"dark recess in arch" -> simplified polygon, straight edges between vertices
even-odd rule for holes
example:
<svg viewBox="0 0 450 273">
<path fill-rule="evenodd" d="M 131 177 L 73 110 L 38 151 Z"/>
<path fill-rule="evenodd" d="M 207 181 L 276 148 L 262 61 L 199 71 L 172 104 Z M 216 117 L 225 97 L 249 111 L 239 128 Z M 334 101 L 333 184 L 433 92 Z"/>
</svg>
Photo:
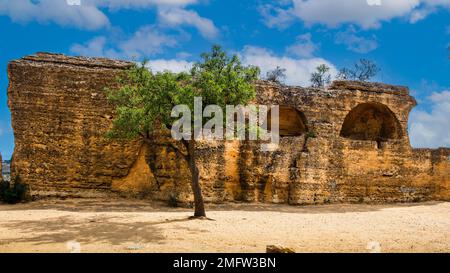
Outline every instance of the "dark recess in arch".
<svg viewBox="0 0 450 273">
<path fill-rule="evenodd" d="M 285 106 L 279 106 L 279 132 L 281 137 L 288 136 L 299 136 L 304 134 L 308 131 L 307 127 L 307 123 L 305 115 L 300 111 L 293 107 Z M 269 110 L 268 119 L 268 129 L 271 130 L 271 114 Z"/>
<path fill-rule="evenodd" d="M 378 103 L 362 103 L 351 110 L 346 117 L 343 124 L 340 134 L 343 137 L 356 140 L 366 140 L 377 141 L 380 147 L 380 143 L 392 139 L 400 139 L 402 136 L 400 123 L 393 112 L 385 105 Z"/>
</svg>

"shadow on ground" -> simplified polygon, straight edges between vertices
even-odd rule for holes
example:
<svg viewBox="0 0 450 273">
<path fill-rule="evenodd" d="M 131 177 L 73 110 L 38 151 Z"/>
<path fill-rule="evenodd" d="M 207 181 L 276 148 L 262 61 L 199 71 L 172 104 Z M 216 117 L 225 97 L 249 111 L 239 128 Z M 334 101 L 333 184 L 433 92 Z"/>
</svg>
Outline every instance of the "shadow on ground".
<svg viewBox="0 0 450 273">
<path fill-rule="evenodd" d="M 47 199 L 27 203 L 12 205 L 0 205 L 0 210 L 4 211 L 25 210 L 54 210 L 70 212 L 146 212 L 186 212 L 188 215 L 193 213 L 193 208 L 174 208 L 168 207 L 164 202 L 154 202 L 145 200 L 115 199 L 68 199 L 64 200 L 58 199 Z M 316 205 L 293 206 L 282 204 L 244 203 L 206 204 L 207 211 L 227 211 L 234 210 L 255 212 L 262 211 L 268 211 L 284 213 L 292 213 L 313 214 L 336 213 L 367 212 L 393 208 L 425 206 L 433 206 L 444 202 L 435 201 L 431 202 L 411 203 L 373 204 L 338 204 Z"/>
<path fill-rule="evenodd" d="M 114 245 L 120 245 L 124 243 L 137 243 L 142 244 L 149 243 L 160 244 L 164 243 L 165 238 L 161 231 L 165 224 L 190 221 L 187 217 L 159 222 L 126 222 L 126 217 L 93 217 L 85 219 L 75 219 L 71 216 L 64 216 L 54 218 L 42 219 L 34 221 L 17 221 L 2 223 L 2 227 L 19 231 L 24 235 L 19 238 L 6 239 L 0 241 L 3 244 L 26 242 L 38 245 L 53 243 L 65 243 L 72 240 L 75 240 L 80 243 L 104 243 Z M 192 230 L 185 228 L 188 232 L 197 232 L 196 230 Z M 26 236 L 33 233 L 33 236 Z"/>
</svg>

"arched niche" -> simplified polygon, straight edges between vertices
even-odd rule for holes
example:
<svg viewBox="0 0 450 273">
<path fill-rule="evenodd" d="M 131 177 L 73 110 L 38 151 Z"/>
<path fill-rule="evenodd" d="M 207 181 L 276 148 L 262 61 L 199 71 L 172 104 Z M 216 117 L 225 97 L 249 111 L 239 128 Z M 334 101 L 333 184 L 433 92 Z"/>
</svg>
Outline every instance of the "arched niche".
<svg viewBox="0 0 450 273">
<path fill-rule="evenodd" d="M 358 140 L 366 140 L 377 141 L 378 143 L 393 139 L 400 139 L 402 136 L 402 132 L 400 123 L 393 112 L 385 105 L 378 103 L 362 103 L 351 110 L 346 117 L 341 129 L 340 136 L 351 139 Z"/>
<path fill-rule="evenodd" d="M 279 106 L 279 132 L 280 136 L 298 136 L 302 135 L 307 132 L 307 124 L 305 115 L 300 111 L 293 107 L 285 106 Z M 268 128 L 270 131 L 271 125 L 271 114 L 269 110 L 268 119 Z"/>
</svg>

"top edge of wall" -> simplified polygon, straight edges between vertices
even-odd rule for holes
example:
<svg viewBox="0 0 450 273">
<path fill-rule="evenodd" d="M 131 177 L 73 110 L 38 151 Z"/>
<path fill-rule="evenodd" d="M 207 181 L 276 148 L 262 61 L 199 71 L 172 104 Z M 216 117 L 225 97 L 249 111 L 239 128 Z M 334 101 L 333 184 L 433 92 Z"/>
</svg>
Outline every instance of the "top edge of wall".
<svg viewBox="0 0 450 273">
<path fill-rule="evenodd" d="M 26 62 L 48 63 L 59 64 L 77 66 L 97 68 L 123 69 L 131 67 L 133 63 L 128 61 L 108 59 L 108 58 L 89 57 L 73 56 L 67 56 L 63 54 L 52 53 L 44 52 L 39 52 L 35 54 L 23 57 L 20 60 L 12 61 L 20 63 L 25 61 Z"/>
</svg>

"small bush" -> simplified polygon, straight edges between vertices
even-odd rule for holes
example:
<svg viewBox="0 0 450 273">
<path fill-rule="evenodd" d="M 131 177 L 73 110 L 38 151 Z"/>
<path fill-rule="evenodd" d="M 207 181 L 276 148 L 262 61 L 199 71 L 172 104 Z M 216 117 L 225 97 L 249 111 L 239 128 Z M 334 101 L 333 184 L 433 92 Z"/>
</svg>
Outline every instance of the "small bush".
<svg viewBox="0 0 450 273">
<path fill-rule="evenodd" d="M 169 207 L 171 207 L 175 208 L 179 206 L 179 202 L 178 197 L 176 194 L 170 194 L 169 196 L 168 203 Z"/>
<path fill-rule="evenodd" d="M 309 138 L 316 138 L 317 137 L 315 133 L 316 132 L 310 131 L 309 131 L 306 133 L 306 137 Z"/>
<path fill-rule="evenodd" d="M 22 183 L 19 177 L 15 177 L 11 183 L 7 181 L 4 181 L 0 182 L 0 201 L 2 201 L 9 204 L 15 204 L 20 202 L 26 199 L 28 188 L 26 184 Z"/>
</svg>

